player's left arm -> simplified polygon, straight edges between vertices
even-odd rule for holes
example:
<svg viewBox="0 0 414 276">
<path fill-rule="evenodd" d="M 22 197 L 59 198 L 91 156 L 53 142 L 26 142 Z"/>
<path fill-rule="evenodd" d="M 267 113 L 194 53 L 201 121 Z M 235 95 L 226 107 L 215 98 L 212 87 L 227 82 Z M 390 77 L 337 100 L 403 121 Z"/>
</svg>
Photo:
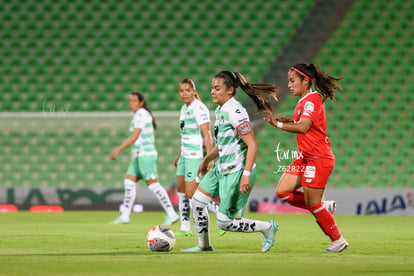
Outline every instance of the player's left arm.
<svg viewBox="0 0 414 276">
<path fill-rule="evenodd" d="M 248 133 L 248 134 L 241 136 L 242 139 L 247 146 L 246 160 L 246 164 L 245 165 L 244 170 L 251 172 L 253 168 L 255 161 L 258 149 L 258 146 L 253 132 Z"/>
<path fill-rule="evenodd" d="M 318 120 L 318 116 L 320 107 L 322 103 L 320 98 L 314 98 L 305 102 L 302 113 L 298 122 L 294 122 L 292 123 L 288 122 L 284 122 L 278 119 L 278 117 L 274 117 L 270 110 L 265 110 L 264 113 L 268 116 L 263 118 L 271 125 L 275 127 L 280 128 L 288 132 L 295 133 L 303 134 L 307 132 L 312 125 L 314 120 Z"/>
<path fill-rule="evenodd" d="M 250 174 L 253 168 L 255 161 L 258 149 L 258 147 L 252 127 L 250 122 L 244 122 L 242 128 L 238 127 L 237 130 L 241 138 L 247 146 L 246 161 L 243 174 L 240 183 L 240 193 L 244 194 L 250 191 L 251 187 L 250 186 Z M 249 132 L 246 124 L 248 124 L 251 130 Z"/>
<path fill-rule="evenodd" d="M 301 117 L 298 123 L 283 123 L 282 127 L 280 128 L 282 129 L 289 132 L 303 134 L 307 132 L 313 123 L 311 119 L 307 117 Z"/>
<path fill-rule="evenodd" d="M 200 129 L 203 136 L 204 142 L 204 143 L 206 150 L 206 154 L 208 154 L 212 149 L 212 137 L 210 129 L 210 123 L 206 123 L 202 125 L 201 124 Z"/>
</svg>

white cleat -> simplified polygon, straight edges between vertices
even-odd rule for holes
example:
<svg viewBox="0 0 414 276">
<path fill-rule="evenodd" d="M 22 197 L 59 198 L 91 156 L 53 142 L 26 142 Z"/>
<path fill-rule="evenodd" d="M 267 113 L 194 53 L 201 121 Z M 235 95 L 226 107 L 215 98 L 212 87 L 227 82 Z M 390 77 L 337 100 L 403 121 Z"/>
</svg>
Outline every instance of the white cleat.
<svg viewBox="0 0 414 276">
<path fill-rule="evenodd" d="M 110 223 L 113 224 L 129 224 L 130 222 L 130 220 L 129 219 L 125 219 L 120 216 L 121 217 L 119 217 Z"/>
<path fill-rule="evenodd" d="M 194 247 L 180 250 L 183 252 L 199 252 L 210 251 L 214 251 L 213 247 L 211 246 L 210 246 L 206 248 L 202 248 L 198 246 Z"/>
<path fill-rule="evenodd" d="M 325 251 L 327 253 L 337 253 L 341 252 L 346 249 L 349 245 L 349 244 L 342 236 L 341 238 L 337 240 L 332 242 Z"/>
<path fill-rule="evenodd" d="M 167 226 L 171 225 L 177 222 L 178 222 L 179 218 L 177 215 L 173 217 L 166 217 L 164 222 L 163 224 Z"/>
<path fill-rule="evenodd" d="M 332 200 L 325 200 L 327 201 L 323 201 L 323 204 L 326 209 L 333 215 L 337 208 L 337 204 L 336 201 Z"/>
</svg>

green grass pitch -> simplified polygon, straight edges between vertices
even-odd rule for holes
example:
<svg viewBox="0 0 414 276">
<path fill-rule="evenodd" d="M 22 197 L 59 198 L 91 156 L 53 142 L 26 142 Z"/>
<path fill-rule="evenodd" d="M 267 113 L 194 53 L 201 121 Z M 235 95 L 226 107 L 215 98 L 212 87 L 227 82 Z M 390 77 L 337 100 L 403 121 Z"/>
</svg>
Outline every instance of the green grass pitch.
<svg viewBox="0 0 414 276">
<path fill-rule="evenodd" d="M 311 215 L 287 215 L 247 213 L 246 217 L 262 220 L 275 219 L 281 224 L 275 245 L 268 253 L 261 253 L 262 234 L 258 233 L 228 233 L 221 237 L 214 221 L 215 216 L 211 215 L 210 235 L 215 252 L 185 253 L 179 250 L 197 245 L 197 237 L 177 237 L 175 249 L 167 253 L 150 252 L 145 243 L 146 233 L 150 228 L 163 222 L 163 212 L 132 213 L 130 225 L 113 225 L 108 223 L 119 214 L 115 212 L 68 211 L 61 213 L 32 213 L 21 211 L 14 213 L 0 213 L 0 275 L 214 275 L 389 275 L 414 275 L 414 217 L 368 216 L 335 216 L 340 229 L 350 244 L 347 250 L 338 254 L 322 253 L 329 244 L 329 239 L 323 235 Z M 180 227 L 176 224 L 170 227 L 175 231 Z"/>
</svg>

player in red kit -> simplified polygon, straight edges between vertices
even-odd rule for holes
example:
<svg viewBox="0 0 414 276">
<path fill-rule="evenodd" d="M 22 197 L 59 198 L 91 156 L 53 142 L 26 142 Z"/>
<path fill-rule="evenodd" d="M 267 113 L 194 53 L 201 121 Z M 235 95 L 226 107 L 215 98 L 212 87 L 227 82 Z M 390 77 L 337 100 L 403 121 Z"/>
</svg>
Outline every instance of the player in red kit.
<svg viewBox="0 0 414 276">
<path fill-rule="evenodd" d="M 341 252 L 349 246 L 348 242 L 342 237 L 336 224 L 334 217 L 324 205 L 322 199 L 328 179 L 333 170 L 335 163 L 335 157 L 332 151 L 326 128 L 326 117 L 324 103 L 325 98 L 335 99 L 335 90 L 343 91 L 337 83 L 340 79 L 328 75 L 315 64 L 298 64 L 290 68 L 288 75 L 288 87 L 291 93 L 299 98 L 293 117 L 273 117 L 272 111 L 264 111 L 268 116 L 265 120 L 275 127 L 297 134 L 298 158 L 294 160 L 281 177 L 276 190 L 276 196 L 283 201 L 297 207 L 308 209 L 314 216 L 321 229 L 332 241 L 325 252 L 332 253 Z M 316 91 L 311 90 L 313 83 Z M 303 191 L 298 189 L 303 187 Z"/>
</svg>

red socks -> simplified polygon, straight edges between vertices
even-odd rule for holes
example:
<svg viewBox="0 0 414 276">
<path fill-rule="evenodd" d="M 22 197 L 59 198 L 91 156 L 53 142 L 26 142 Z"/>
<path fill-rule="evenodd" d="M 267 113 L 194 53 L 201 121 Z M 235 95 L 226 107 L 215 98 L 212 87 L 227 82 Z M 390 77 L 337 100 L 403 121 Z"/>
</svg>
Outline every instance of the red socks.
<svg viewBox="0 0 414 276">
<path fill-rule="evenodd" d="M 293 206 L 305 209 L 308 209 L 305 204 L 304 196 L 304 192 L 299 190 L 297 190 L 293 192 L 277 193 L 276 194 L 276 195 L 281 201 L 286 202 Z"/>
<path fill-rule="evenodd" d="M 295 192 L 277 193 L 275 194 L 281 201 L 286 202 L 292 205 L 300 208 L 307 209 L 313 214 L 316 219 L 317 224 L 318 224 L 325 234 L 329 236 L 332 241 L 338 240 L 341 236 L 333 216 L 324 206 L 322 202 L 314 206 L 306 207 L 304 197 L 304 192 L 297 190 Z"/>
<path fill-rule="evenodd" d="M 313 214 L 316 219 L 316 221 L 325 234 L 329 236 L 332 242 L 333 241 L 338 240 L 341 236 L 341 235 L 335 221 L 333 216 L 332 215 L 324 206 L 322 202 L 318 204 L 310 207 L 307 209 Z"/>
</svg>

